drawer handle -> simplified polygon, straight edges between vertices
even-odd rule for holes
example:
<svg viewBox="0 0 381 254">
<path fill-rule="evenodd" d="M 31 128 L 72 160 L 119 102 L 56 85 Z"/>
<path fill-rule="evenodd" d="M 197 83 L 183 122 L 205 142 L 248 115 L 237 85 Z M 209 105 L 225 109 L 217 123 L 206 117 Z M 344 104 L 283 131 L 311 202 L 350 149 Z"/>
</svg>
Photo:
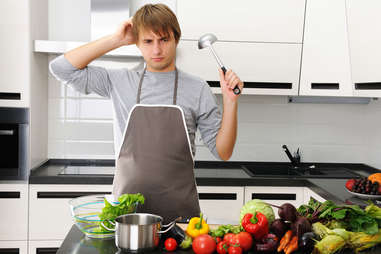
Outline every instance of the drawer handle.
<svg viewBox="0 0 381 254">
<path fill-rule="evenodd" d="M 361 83 L 355 83 L 355 89 L 358 90 L 381 90 L 381 82 L 365 82 Z"/>
<path fill-rule="evenodd" d="M 0 248 L 0 253 L 9 254 L 19 254 L 20 252 L 21 251 L 17 248 Z"/>
<path fill-rule="evenodd" d="M 19 199 L 20 197 L 20 192 L 0 192 L 0 198 L 3 199 Z"/>
<path fill-rule="evenodd" d="M 268 89 L 292 89 L 292 83 L 286 82 L 244 82 L 244 83 L 245 88 L 249 88 Z M 210 87 L 220 87 L 220 85 L 219 81 L 207 81 Z"/>
<path fill-rule="evenodd" d="M 19 93 L 7 93 L 1 92 L 0 95 L 0 99 L 7 100 L 20 100 L 21 98 L 21 94 Z"/>
<path fill-rule="evenodd" d="M 272 200 L 296 200 L 296 194 L 280 193 L 252 193 L 252 199 Z"/>
<path fill-rule="evenodd" d="M 111 192 L 37 192 L 37 198 L 44 199 L 50 199 L 54 198 L 55 199 L 59 198 L 66 199 L 71 198 L 75 198 L 88 195 L 96 195 L 111 194 Z"/>
<path fill-rule="evenodd" d="M 56 254 L 59 248 L 37 248 L 36 250 L 36 254 Z"/>
<path fill-rule="evenodd" d="M 331 89 L 338 90 L 340 86 L 339 83 L 311 83 L 311 89 L 316 89 L 331 90 Z"/>
<path fill-rule="evenodd" d="M 237 200 L 237 194 L 235 193 L 199 193 L 199 199 L 202 200 Z"/>
</svg>

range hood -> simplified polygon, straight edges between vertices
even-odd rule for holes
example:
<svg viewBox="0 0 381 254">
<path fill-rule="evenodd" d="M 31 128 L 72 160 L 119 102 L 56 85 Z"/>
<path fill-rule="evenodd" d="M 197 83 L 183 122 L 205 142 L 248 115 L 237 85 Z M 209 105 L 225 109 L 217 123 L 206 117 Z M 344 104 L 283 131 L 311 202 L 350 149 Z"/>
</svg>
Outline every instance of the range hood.
<svg viewBox="0 0 381 254">
<path fill-rule="evenodd" d="M 131 10 L 133 7 L 132 1 L 122 0 L 91 0 L 91 10 L 90 14 L 91 20 L 91 37 L 90 41 L 92 41 L 113 33 L 118 25 L 133 14 Z M 85 44 L 88 42 L 68 41 L 34 40 L 34 51 L 39 52 L 56 54 L 60 54 Z M 141 54 L 136 45 L 130 45 L 128 46 L 124 46 L 107 53 L 106 56 L 117 56 L 121 57 L 125 56 L 132 57 L 141 57 Z"/>
</svg>

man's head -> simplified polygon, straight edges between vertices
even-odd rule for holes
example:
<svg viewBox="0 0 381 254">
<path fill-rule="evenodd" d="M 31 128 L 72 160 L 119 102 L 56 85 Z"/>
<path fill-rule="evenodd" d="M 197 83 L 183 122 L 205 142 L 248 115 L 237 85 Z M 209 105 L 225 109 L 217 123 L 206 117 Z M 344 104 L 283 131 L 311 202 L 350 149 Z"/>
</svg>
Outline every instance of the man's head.
<svg viewBox="0 0 381 254">
<path fill-rule="evenodd" d="M 169 71 L 174 70 L 175 66 L 176 47 L 181 35 L 181 32 L 179 24 L 175 15 L 165 4 L 147 4 L 139 9 L 135 14 L 132 20 L 133 26 L 132 31 L 136 40 L 137 45 L 141 51 L 144 58 L 147 64 L 147 70 L 152 71 Z"/>
</svg>

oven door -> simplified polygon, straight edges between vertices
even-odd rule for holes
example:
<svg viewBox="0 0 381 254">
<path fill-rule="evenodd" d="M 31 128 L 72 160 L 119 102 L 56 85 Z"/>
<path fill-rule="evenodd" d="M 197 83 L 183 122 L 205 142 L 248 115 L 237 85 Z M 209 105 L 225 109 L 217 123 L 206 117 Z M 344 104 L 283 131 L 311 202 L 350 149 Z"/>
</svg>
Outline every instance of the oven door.
<svg viewBox="0 0 381 254">
<path fill-rule="evenodd" d="M 27 151 L 27 144 L 28 124 L 8 124 L 0 124 L 0 179 L 5 180 L 20 180 L 25 179 L 26 175 Z"/>
</svg>

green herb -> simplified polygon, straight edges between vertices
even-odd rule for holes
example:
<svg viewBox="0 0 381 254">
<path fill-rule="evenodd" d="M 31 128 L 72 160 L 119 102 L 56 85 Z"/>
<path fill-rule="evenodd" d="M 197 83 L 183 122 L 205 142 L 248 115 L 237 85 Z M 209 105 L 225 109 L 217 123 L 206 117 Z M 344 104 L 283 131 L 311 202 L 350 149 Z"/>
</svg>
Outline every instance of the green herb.
<svg viewBox="0 0 381 254">
<path fill-rule="evenodd" d="M 232 233 L 236 234 L 244 230 L 243 229 L 240 225 L 233 226 L 235 225 L 227 224 L 229 225 L 222 225 L 217 228 L 218 229 L 210 230 L 209 234 L 214 237 L 222 237 L 226 234 L 228 233 Z"/>
<path fill-rule="evenodd" d="M 364 232 L 368 234 L 376 234 L 378 231 L 378 221 L 375 216 L 376 212 L 374 208 L 369 208 L 369 213 L 359 207 L 358 205 L 337 205 L 332 201 L 328 200 L 322 203 L 312 198 L 311 198 L 308 205 L 303 205 L 298 208 L 298 212 L 302 215 L 310 219 L 312 222 L 336 220 L 340 222 L 345 222 L 342 224 L 346 224 L 349 230 L 356 232 Z"/>
<path fill-rule="evenodd" d="M 106 226 L 113 229 L 113 225 L 108 221 L 110 221 L 114 222 L 117 217 L 121 215 L 131 213 L 135 211 L 137 205 L 140 204 L 144 204 L 144 200 L 145 200 L 142 194 L 138 193 L 136 194 L 124 194 L 122 195 L 118 198 L 119 204 L 114 206 L 111 204 L 105 199 L 104 198 L 105 206 L 102 210 L 101 214 L 99 214 L 99 217 L 101 221 L 103 221 Z M 101 226 L 100 224 L 101 228 L 103 228 L 102 224 Z"/>
</svg>

